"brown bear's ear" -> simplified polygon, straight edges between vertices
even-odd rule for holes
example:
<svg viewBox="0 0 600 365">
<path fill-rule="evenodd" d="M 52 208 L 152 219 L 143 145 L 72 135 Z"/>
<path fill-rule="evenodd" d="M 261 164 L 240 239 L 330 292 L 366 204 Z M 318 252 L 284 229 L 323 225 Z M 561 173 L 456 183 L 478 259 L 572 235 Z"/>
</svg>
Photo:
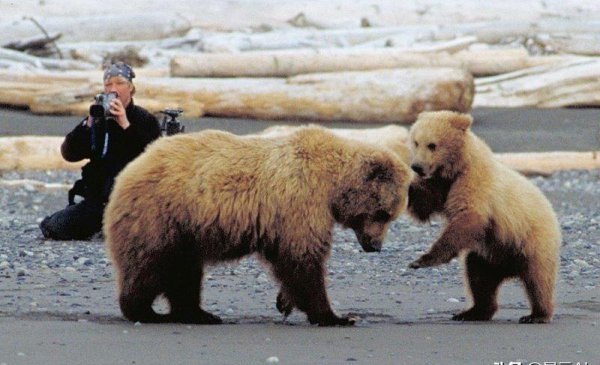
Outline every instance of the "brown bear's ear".
<svg viewBox="0 0 600 365">
<path fill-rule="evenodd" d="M 466 114 L 461 114 L 457 113 L 453 115 L 449 121 L 452 126 L 460 130 L 465 131 L 470 127 L 473 121 L 472 117 L 470 115 Z"/>
<path fill-rule="evenodd" d="M 365 180 L 366 182 L 375 180 L 384 181 L 391 181 L 393 178 L 393 174 L 392 170 L 385 162 L 381 161 L 369 161 L 367 167 L 367 172 Z"/>
</svg>

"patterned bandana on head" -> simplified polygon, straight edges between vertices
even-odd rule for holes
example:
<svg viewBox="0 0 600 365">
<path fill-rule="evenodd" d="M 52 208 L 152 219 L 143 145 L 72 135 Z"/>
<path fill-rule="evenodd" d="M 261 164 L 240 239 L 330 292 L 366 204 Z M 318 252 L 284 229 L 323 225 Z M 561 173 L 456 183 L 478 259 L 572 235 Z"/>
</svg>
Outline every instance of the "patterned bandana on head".
<svg viewBox="0 0 600 365">
<path fill-rule="evenodd" d="M 128 65 L 122 62 L 117 62 L 107 67 L 104 72 L 104 78 L 103 76 L 104 82 L 111 78 L 116 76 L 120 76 L 126 79 L 130 82 L 132 82 L 132 80 L 135 76 L 133 69 Z"/>
</svg>

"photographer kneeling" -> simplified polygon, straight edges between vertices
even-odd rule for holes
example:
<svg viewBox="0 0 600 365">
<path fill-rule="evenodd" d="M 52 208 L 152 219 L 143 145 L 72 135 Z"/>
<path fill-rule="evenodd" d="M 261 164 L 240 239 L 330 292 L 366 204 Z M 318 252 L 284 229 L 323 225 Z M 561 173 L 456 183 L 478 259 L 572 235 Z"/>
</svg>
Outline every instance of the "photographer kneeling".
<svg viewBox="0 0 600 365">
<path fill-rule="evenodd" d="M 104 72 L 104 93 L 97 96 L 96 102 L 90 109 L 90 115 L 76 126 L 66 137 L 61 147 L 62 156 L 68 161 L 74 162 L 86 159 L 91 159 L 82 169 L 82 179 L 77 181 L 69 193 L 69 206 L 45 218 L 40 225 L 41 231 L 46 238 L 61 240 L 87 239 L 101 230 L 103 212 L 116 176 L 125 166 L 142 152 L 148 144 L 160 136 L 161 132 L 158 120 L 144 108 L 134 105 L 132 97 L 136 91 L 132 80 L 136 75 L 130 66 L 122 62 L 118 62 L 109 66 Z M 74 203 L 74 195 L 79 195 L 84 198 L 80 203 Z"/>
</svg>

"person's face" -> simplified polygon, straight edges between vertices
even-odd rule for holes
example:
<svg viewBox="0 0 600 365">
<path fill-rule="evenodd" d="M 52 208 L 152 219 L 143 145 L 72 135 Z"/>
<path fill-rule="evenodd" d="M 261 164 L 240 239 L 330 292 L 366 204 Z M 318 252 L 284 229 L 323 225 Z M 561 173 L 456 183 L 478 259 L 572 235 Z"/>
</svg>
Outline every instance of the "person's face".
<svg viewBox="0 0 600 365">
<path fill-rule="evenodd" d="M 104 91 L 107 93 L 112 92 L 116 92 L 120 101 L 121 101 L 124 107 L 127 107 L 130 102 L 132 97 L 132 93 L 134 89 L 133 84 L 126 79 L 120 76 L 115 76 L 110 78 L 104 82 Z"/>
</svg>

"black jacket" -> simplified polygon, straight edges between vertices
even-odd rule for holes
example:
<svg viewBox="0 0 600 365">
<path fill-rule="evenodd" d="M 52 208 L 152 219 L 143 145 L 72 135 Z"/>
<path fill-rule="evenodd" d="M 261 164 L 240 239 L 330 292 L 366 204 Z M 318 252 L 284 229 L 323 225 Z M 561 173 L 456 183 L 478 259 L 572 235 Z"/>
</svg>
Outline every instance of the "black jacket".
<svg viewBox="0 0 600 365">
<path fill-rule="evenodd" d="M 91 160 L 82 169 L 82 179 L 76 183 L 83 190 L 76 193 L 88 199 L 100 202 L 107 202 L 116 176 L 125 166 L 142 152 L 148 144 L 158 138 L 161 134 L 159 123 L 156 117 L 143 108 L 134 105 L 133 99 L 126 109 L 126 114 L 131 126 L 124 130 L 113 119 L 97 121 L 89 128 L 85 123 L 86 119 L 78 124 L 66 137 L 61 147 L 62 156 L 68 161 L 75 162 L 86 158 Z"/>
</svg>

